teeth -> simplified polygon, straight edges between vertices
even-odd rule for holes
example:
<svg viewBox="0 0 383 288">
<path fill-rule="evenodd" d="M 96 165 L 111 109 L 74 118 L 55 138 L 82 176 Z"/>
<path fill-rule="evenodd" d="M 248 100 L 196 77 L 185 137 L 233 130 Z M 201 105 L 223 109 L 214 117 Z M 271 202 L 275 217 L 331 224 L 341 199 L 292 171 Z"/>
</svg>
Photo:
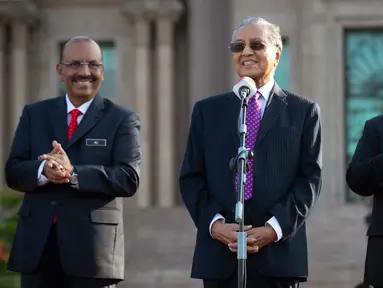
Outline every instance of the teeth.
<svg viewBox="0 0 383 288">
<path fill-rule="evenodd" d="M 247 65 L 251 65 L 256 64 L 256 61 L 251 61 L 253 60 L 249 61 L 246 61 L 242 64 L 246 66 Z"/>
</svg>

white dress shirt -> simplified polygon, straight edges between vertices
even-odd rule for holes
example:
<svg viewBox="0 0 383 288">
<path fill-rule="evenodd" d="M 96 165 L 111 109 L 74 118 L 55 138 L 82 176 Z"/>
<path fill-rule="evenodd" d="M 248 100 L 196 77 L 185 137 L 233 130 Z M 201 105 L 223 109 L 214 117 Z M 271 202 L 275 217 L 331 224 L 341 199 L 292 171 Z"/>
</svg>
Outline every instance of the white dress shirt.
<svg viewBox="0 0 383 288">
<path fill-rule="evenodd" d="M 83 113 L 77 117 L 78 124 L 79 124 L 83 118 L 94 98 L 93 98 L 87 102 L 76 108 L 72 103 L 69 98 L 67 94 L 66 94 L 67 114 L 67 121 L 68 127 L 71 120 L 71 116 L 70 112 L 75 109 L 77 109 Z M 46 184 L 49 183 L 49 179 L 48 179 L 42 174 L 44 166 L 46 162 L 46 160 L 44 160 L 39 167 L 37 176 L 38 186 L 41 186 Z"/>
<path fill-rule="evenodd" d="M 262 111 L 261 113 L 261 117 L 263 117 L 266 105 L 271 93 L 271 91 L 274 85 L 274 79 L 269 80 L 266 84 L 257 90 L 263 95 L 259 98 L 259 103 L 261 107 Z M 280 240 L 283 236 L 282 230 L 278 221 L 275 216 L 272 216 L 266 223 L 270 225 L 273 228 L 277 235 L 277 240 L 276 242 Z M 211 223 L 209 227 L 210 235 L 214 238 L 211 233 L 212 224 L 219 220 L 220 221 L 225 222 L 225 219 L 220 213 L 216 214 Z"/>
</svg>

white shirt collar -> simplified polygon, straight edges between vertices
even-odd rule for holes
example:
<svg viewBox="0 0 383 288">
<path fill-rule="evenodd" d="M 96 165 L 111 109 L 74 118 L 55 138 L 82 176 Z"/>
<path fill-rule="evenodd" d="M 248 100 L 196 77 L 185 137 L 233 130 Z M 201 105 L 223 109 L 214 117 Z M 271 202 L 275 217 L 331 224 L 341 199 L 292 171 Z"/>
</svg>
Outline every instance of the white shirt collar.
<svg viewBox="0 0 383 288">
<path fill-rule="evenodd" d="M 81 112 L 83 116 L 87 111 L 89 107 L 93 101 L 94 98 L 93 98 L 87 102 L 86 102 L 80 106 L 79 107 L 75 107 L 71 102 L 67 94 L 66 95 L 67 113 L 68 115 L 72 110 L 77 109 Z"/>
<path fill-rule="evenodd" d="M 275 83 L 275 80 L 272 78 L 263 86 L 258 89 L 258 90 L 262 95 L 263 97 L 266 101 L 267 102 L 270 96 L 270 95 Z"/>
</svg>

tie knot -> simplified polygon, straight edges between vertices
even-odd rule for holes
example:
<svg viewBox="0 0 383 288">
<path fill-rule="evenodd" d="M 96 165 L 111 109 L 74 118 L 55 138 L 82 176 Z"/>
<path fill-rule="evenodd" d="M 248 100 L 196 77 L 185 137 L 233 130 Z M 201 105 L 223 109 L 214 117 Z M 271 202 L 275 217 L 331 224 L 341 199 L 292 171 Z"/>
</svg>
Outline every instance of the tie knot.
<svg viewBox="0 0 383 288">
<path fill-rule="evenodd" d="M 71 116 L 76 119 L 76 118 L 82 114 L 82 113 L 81 111 L 77 109 L 72 109 L 74 110 L 70 111 Z"/>
<path fill-rule="evenodd" d="M 254 97 L 251 97 L 249 101 L 250 104 L 258 103 L 258 101 L 261 95 L 262 95 L 258 90 L 254 95 Z"/>
</svg>

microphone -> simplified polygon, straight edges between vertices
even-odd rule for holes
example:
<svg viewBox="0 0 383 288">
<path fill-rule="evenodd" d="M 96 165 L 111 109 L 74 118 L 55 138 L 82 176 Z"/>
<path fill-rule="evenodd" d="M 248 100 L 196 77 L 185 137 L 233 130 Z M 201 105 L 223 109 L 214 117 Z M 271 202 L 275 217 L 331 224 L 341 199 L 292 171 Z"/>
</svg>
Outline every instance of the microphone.
<svg viewBox="0 0 383 288">
<path fill-rule="evenodd" d="M 253 95 L 256 93 L 257 89 L 255 82 L 251 78 L 246 76 L 239 79 L 239 81 L 235 84 L 233 88 L 233 92 L 237 95 L 237 97 L 241 100 L 248 97 Z"/>
</svg>

